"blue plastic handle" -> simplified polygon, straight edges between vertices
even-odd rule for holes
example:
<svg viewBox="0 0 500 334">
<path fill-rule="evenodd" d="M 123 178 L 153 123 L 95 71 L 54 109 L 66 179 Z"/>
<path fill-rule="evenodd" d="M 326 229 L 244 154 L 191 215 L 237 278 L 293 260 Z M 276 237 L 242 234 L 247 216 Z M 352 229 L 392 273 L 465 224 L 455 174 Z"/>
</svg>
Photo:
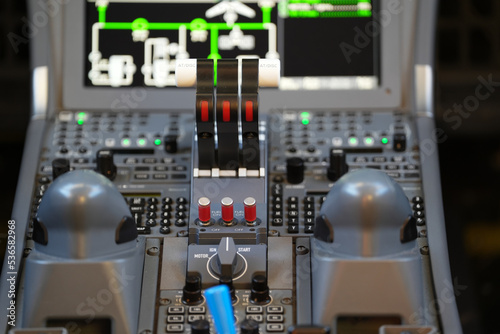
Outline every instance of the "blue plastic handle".
<svg viewBox="0 0 500 334">
<path fill-rule="evenodd" d="M 234 323 L 234 314 L 231 299 L 229 288 L 225 285 L 219 285 L 205 290 L 205 296 L 208 306 L 213 318 L 216 331 L 219 334 L 236 334 L 236 329 Z"/>
</svg>

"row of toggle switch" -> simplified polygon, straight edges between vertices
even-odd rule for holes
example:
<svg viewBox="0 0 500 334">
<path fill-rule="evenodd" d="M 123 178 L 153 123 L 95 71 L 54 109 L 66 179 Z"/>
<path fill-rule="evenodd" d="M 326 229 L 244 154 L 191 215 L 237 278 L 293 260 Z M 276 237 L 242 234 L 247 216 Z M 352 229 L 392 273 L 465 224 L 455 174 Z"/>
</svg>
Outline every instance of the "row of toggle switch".
<svg viewBox="0 0 500 334">
<path fill-rule="evenodd" d="M 198 223 L 202 226 L 207 226 L 213 224 L 211 209 L 211 202 L 209 198 L 205 197 L 201 197 L 198 201 Z M 233 225 L 237 223 L 234 218 L 234 202 L 232 198 L 228 197 L 224 197 L 221 201 L 221 215 L 222 223 L 229 226 Z M 247 225 L 252 226 L 257 225 L 256 200 L 252 197 L 246 197 L 243 203 L 244 205 L 244 219 Z"/>
</svg>

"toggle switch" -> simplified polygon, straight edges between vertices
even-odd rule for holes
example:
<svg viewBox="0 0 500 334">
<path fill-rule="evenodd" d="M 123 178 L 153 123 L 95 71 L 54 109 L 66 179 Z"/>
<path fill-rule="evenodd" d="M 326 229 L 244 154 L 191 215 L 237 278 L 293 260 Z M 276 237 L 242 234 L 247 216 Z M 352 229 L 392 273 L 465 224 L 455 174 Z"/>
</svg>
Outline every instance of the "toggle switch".
<svg viewBox="0 0 500 334">
<path fill-rule="evenodd" d="M 198 209 L 199 213 L 198 214 L 199 220 L 203 223 L 207 223 L 210 221 L 211 215 L 211 209 L 210 204 L 211 204 L 210 200 L 206 197 L 200 197 L 198 201 Z"/>
<path fill-rule="evenodd" d="M 234 218 L 233 201 L 230 197 L 224 197 L 221 201 L 222 220 L 228 223 L 232 222 Z"/>
<path fill-rule="evenodd" d="M 244 212 L 245 220 L 248 222 L 253 222 L 257 219 L 256 214 L 256 200 L 252 197 L 246 197 L 244 201 Z"/>
</svg>

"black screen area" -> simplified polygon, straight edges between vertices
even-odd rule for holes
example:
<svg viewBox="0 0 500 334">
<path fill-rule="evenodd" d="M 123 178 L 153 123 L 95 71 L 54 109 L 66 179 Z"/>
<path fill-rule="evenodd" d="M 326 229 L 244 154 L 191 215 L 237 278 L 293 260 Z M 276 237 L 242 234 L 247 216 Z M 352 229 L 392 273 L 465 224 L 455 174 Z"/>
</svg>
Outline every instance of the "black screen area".
<svg viewBox="0 0 500 334">
<path fill-rule="evenodd" d="M 289 18 L 284 20 L 284 42 L 283 55 L 284 75 L 293 77 L 316 76 L 371 76 L 376 75 L 376 68 L 374 56 L 375 52 L 375 45 L 374 38 L 365 32 L 365 27 L 370 26 L 372 18 L 337 18 L 333 19 L 315 18 L 305 18 L 295 19 Z"/>
</svg>

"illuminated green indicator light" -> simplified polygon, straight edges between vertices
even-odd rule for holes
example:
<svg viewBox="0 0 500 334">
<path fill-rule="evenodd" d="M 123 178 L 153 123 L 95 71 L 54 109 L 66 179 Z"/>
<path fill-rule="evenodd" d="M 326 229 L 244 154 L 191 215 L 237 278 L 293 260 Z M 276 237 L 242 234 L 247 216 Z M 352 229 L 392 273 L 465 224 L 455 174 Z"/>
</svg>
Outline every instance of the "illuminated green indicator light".
<svg viewBox="0 0 500 334">
<path fill-rule="evenodd" d="M 79 112 L 77 117 L 80 118 L 85 118 L 86 117 L 86 113 L 84 112 Z"/>
<path fill-rule="evenodd" d="M 304 118 L 303 120 L 302 118 L 302 124 L 304 125 L 308 125 L 310 123 L 309 119 Z"/>
<path fill-rule="evenodd" d="M 139 147 L 140 146 L 144 146 L 146 144 L 146 140 L 144 139 L 139 139 L 138 142 Z"/>
<path fill-rule="evenodd" d="M 158 146 L 161 145 L 161 140 L 159 139 L 155 139 L 154 144 Z"/>
<path fill-rule="evenodd" d="M 357 146 L 358 144 L 358 139 L 355 137 L 351 137 L 347 140 L 349 140 L 349 145 L 352 146 Z"/>
<path fill-rule="evenodd" d="M 83 125 L 84 124 L 84 120 L 82 119 L 78 119 L 77 121 L 78 125 Z"/>
<path fill-rule="evenodd" d="M 381 143 L 385 145 L 386 144 L 388 143 L 388 138 L 384 137 L 381 139 Z"/>
<path fill-rule="evenodd" d="M 368 145 L 372 145 L 374 142 L 373 138 L 369 137 L 366 137 L 365 140 L 365 144 Z"/>
<path fill-rule="evenodd" d="M 123 139 L 122 142 L 123 146 L 129 146 L 130 144 L 130 139 Z"/>
<path fill-rule="evenodd" d="M 308 112 L 303 112 L 299 115 L 303 118 L 310 118 L 310 113 Z"/>
</svg>

